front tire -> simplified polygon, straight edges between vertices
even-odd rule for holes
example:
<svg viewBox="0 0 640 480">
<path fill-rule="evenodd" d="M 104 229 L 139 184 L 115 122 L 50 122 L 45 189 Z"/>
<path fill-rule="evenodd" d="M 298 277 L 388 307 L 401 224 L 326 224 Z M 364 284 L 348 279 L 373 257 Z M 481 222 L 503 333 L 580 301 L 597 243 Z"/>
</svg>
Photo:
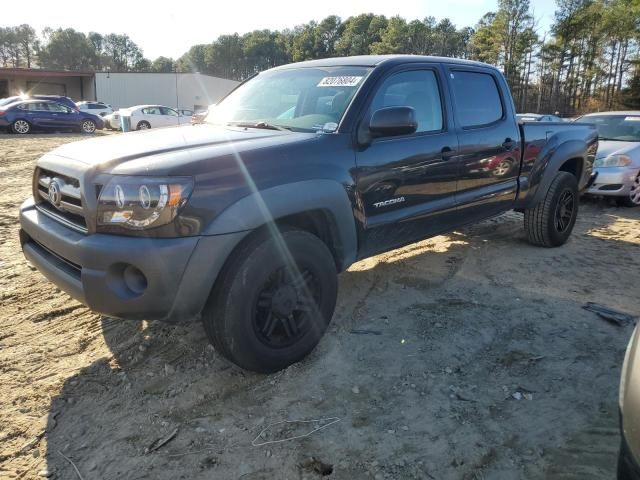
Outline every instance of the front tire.
<svg viewBox="0 0 640 480">
<path fill-rule="evenodd" d="M 13 133 L 20 134 L 27 134 L 31 131 L 31 127 L 30 123 L 25 120 L 19 119 L 20 120 L 17 120 L 11 125 L 11 129 Z"/>
<path fill-rule="evenodd" d="M 617 199 L 618 205 L 628 207 L 636 207 L 640 206 L 640 173 L 639 173 L 633 183 L 629 195 L 626 197 L 622 197 Z"/>
<path fill-rule="evenodd" d="M 203 312 L 204 327 L 210 340 L 218 352 L 244 369 L 265 373 L 278 371 L 302 359 L 313 350 L 326 330 L 334 311 L 337 293 L 337 273 L 333 256 L 325 244 L 315 235 L 298 229 L 286 228 L 281 230 L 267 229 L 248 239 L 230 259 L 218 279 Z"/>
<path fill-rule="evenodd" d="M 91 134 L 95 133 L 96 127 L 96 123 L 92 120 L 86 119 L 88 120 L 83 120 L 81 126 L 81 132 L 87 134 Z"/>
<path fill-rule="evenodd" d="M 528 239 L 531 244 L 547 247 L 555 247 L 563 245 L 568 239 L 572 232 L 577 218 L 579 203 L 578 186 L 576 177 L 568 172 L 560 171 L 555 176 L 544 199 L 536 207 L 525 209 L 524 224 Z"/>
</svg>

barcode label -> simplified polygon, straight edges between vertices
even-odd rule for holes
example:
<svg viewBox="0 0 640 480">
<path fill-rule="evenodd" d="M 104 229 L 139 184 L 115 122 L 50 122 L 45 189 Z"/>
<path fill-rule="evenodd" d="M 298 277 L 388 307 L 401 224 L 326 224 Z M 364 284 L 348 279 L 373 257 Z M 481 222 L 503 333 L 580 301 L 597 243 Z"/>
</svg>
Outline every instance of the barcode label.
<svg viewBox="0 0 640 480">
<path fill-rule="evenodd" d="M 332 77 L 325 77 L 318 83 L 317 87 L 331 87 L 342 86 L 351 87 L 356 86 L 360 82 L 363 77 L 361 76 L 334 76 Z"/>
</svg>

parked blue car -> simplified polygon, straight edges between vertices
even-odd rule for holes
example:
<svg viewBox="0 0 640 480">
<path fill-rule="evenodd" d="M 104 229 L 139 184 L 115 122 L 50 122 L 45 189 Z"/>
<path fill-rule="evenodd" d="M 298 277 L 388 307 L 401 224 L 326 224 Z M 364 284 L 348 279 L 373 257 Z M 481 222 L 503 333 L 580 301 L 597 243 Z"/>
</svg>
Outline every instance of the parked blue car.
<svg viewBox="0 0 640 480">
<path fill-rule="evenodd" d="M 104 128 L 104 122 L 101 117 L 86 112 L 82 112 L 59 103 L 45 100 L 26 100 L 0 106 L 0 128 L 6 128 L 16 134 L 27 134 L 34 130 L 71 130 L 89 134 Z"/>
</svg>

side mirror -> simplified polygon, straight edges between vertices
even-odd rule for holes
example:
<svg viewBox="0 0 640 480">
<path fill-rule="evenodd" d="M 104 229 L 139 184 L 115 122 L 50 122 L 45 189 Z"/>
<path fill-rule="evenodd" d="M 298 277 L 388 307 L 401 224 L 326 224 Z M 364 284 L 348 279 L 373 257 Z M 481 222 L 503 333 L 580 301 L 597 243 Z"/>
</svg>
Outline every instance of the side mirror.
<svg viewBox="0 0 640 480">
<path fill-rule="evenodd" d="M 415 111 L 412 107 L 402 106 L 394 106 L 380 109 L 374 112 L 369 123 L 369 130 L 372 136 L 377 137 L 385 137 L 405 135 L 415 133 L 418 126 L 415 115 Z"/>
</svg>

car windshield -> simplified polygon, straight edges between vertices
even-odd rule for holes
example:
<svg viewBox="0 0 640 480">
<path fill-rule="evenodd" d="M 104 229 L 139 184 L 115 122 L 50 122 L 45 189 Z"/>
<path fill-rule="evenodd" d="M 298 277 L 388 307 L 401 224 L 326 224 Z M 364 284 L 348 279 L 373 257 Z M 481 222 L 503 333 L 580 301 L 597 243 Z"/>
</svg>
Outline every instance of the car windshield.
<svg viewBox="0 0 640 480">
<path fill-rule="evenodd" d="M 592 116 L 585 116 L 578 120 L 579 122 L 595 124 L 599 135 L 600 140 L 628 141 L 629 142 L 640 142 L 640 115 L 602 115 L 598 116 L 594 115 Z"/>
<path fill-rule="evenodd" d="M 237 125 L 260 128 L 283 128 L 298 131 L 334 130 L 340 121 L 356 91 L 371 69 L 360 67 L 320 67 L 277 70 L 261 74 L 242 85 L 216 106 L 210 109 L 205 122 L 218 125 Z"/>
<path fill-rule="evenodd" d="M 14 97 L 9 97 L 0 99 L 0 106 L 6 106 L 13 103 L 20 101 L 22 98 L 18 96 L 12 96 Z"/>
</svg>

